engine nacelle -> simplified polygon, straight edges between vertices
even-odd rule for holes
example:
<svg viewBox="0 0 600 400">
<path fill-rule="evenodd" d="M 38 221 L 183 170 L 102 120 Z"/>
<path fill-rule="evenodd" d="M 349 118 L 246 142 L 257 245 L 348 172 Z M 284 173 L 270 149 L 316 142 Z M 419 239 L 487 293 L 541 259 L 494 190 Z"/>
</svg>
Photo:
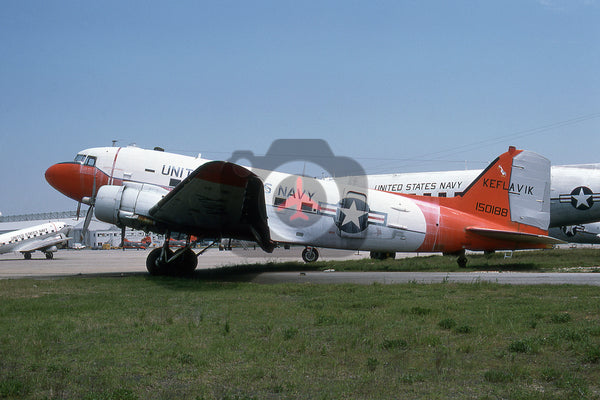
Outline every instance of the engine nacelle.
<svg viewBox="0 0 600 400">
<path fill-rule="evenodd" d="M 138 229 L 151 229 L 152 221 L 149 214 L 149 210 L 169 192 L 165 189 L 153 185 L 141 184 L 128 184 L 124 186 L 104 185 L 98 190 L 95 202 L 95 215 L 98 220 L 120 226 L 124 225 Z"/>
</svg>

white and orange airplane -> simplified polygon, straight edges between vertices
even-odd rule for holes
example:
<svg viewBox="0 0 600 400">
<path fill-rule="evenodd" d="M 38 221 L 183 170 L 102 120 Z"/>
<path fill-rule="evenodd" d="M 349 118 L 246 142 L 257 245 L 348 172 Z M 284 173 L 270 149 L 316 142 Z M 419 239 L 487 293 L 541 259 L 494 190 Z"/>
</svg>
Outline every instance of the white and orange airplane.
<svg viewBox="0 0 600 400">
<path fill-rule="evenodd" d="M 57 246 L 68 241 L 67 232 L 70 226 L 62 222 L 51 222 L 5 233 L 0 235 L 0 254 L 12 252 L 18 252 L 22 253 L 25 259 L 31 259 L 33 251 L 39 250 L 44 253 L 47 259 L 53 259 L 53 253 L 59 250 Z"/>
<path fill-rule="evenodd" d="M 107 147 L 83 150 L 73 162 L 55 164 L 46 171 L 46 180 L 60 192 L 76 200 L 93 206 L 97 218 L 102 221 L 166 235 L 165 245 L 151 252 L 146 260 L 150 274 L 162 274 L 171 269 L 183 272 L 195 270 L 198 258 L 189 245 L 174 252 L 169 247 L 169 238 L 172 232 L 194 235 L 199 238 L 253 240 L 269 253 L 278 243 L 304 245 L 303 259 L 312 261 L 318 257 L 316 247 L 371 251 L 375 258 L 398 252 L 439 252 L 458 255 L 459 265 L 466 265 L 465 250 L 485 251 L 548 248 L 560 241 L 547 236 L 550 217 L 550 162 L 542 156 L 512 147 L 489 165 L 458 197 L 446 198 L 397 194 L 346 184 L 347 180 L 315 179 L 243 166 L 223 161 L 213 161 L 130 147 Z"/>
</svg>

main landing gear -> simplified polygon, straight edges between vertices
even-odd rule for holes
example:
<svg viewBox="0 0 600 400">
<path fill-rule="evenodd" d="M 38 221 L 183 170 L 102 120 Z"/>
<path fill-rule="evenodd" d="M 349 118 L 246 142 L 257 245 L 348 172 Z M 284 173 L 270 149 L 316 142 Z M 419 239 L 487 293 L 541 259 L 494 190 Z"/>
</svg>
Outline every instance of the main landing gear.
<svg viewBox="0 0 600 400">
<path fill-rule="evenodd" d="M 22 253 L 25 260 L 31 260 L 32 256 L 32 252 L 24 252 Z M 51 251 L 46 251 L 48 252 L 44 252 L 45 254 L 46 259 L 53 259 L 54 255 L 55 254 Z"/>
<path fill-rule="evenodd" d="M 165 236 L 165 241 L 162 247 L 152 250 L 148 256 L 146 262 L 147 271 L 152 275 L 190 275 L 196 268 L 198 263 L 197 256 L 206 250 L 209 246 L 197 255 L 191 248 L 197 242 L 190 242 L 189 236 L 185 246 L 174 251 L 169 248 L 170 236 L 170 231 Z"/>
<path fill-rule="evenodd" d="M 307 263 L 309 263 L 317 261 L 319 257 L 319 253 L 317 249 L 316 248 L 311 246 L 307 246 L 302 252 L 302 259 Z"/>
</svg>

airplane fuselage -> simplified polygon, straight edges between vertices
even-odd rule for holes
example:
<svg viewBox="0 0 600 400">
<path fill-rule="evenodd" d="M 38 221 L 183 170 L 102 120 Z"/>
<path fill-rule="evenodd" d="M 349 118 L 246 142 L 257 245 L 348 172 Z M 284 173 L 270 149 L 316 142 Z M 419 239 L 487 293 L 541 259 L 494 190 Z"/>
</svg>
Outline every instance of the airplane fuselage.
<svg viewBox="0 0 600 400">
<path fill-rule="evenodd" d="M 169 190 L 173 188 L 197 168 L 210 160 L 154 150 L 148 150 L 135 147 L 104 147 L 83 150 L 76 156 L 76 161 L 58 164 L 52 167 L 52 171 L 46 174 L 48 181 L 62 193 L 78 201 L 91 197 L 98 188 L 104 185 L 121 185 L 125 183 L 147 183 Z M 583 224 L 600 221 L 600 163 L 579 165 L 551 166 L 551 198 L 550 227 L 556 227 Z M 482 170 L 460 170 L 452 171 L 374 175 L 368 175 L 365 186 L 376 191 L 427 196 L 453 197 L 465 190 L 472 181 L 480 174 Z M 277 182 L 265 180 L 265 197 L 273 196 L 273 201 L 282 196 L 287 198 L 290 191 L 296 191 L 293 182 L 282 187 Z M 524 185 L 516 190 L 526 191 L 531 189 Z M 80 179 L 74 180 L 67 178 L 77 175 Z M 306 190 L 306 195 L 310 199 L 311 192 Z M 328 180 L 319 180 L 323 185 Z"/>
<path fill-rule="evenodd" d="M 393 193 L 388 190 L 373 190 L 376 185 L 369 180 L 363 187 L 327 179 L 300 178 L 284 173 L 248 168 L 260 177 L 264 185 L 264 196 L 271 237 L 276 242 L 304 244 L 317 244 L 322 247 L 364 249 L 383 251 L 460 251 L 462 244 L 452 242 L 451 237 L 465 235 L 458 227 L 466 216 L 455 213 L 442 216 L 444 209 L 411 197 Z M 144 188 L 153 185 L 152 198 L 147 204 L 154 204 L 200 166 L 209 161 L 205 159 L 133 147 L 107 147 L 87 149 L 78 154 L 75 161 L 57 164 L 48 169 L 46 176 L 49 183 L 63 193 L 78 201 L 92 197 L 103 185 L 115 186 L 128 185 L 134 187 L 121 193 L 111 193 L 109 197 L 119 196 L 118 205 L 134 210 L 134 205 L 123 206 L 128 199 L 138 200 L 139 192 L 149 193 Z M 496 210 L 489 204 L 480 203 L 474 212 L 480 212 L 480 226 L 487 224 L 491 213 L 502 213 L 508 210 Z M 466 189 L 473 174 L 464 177 L 456 186 Z M 472 249 L 487 249 L 486 244 L 473 238 Z M 490 189 L 504 190 L 509 188 L 498 187 L 500 180 L 492 179 L 489 183 Z M 534 193 L 530 186 L 523 195 L 543 197 L 543 193 Z M 427 232 L 435 239 L 426 239 Z M 444 224 L 440 224 L 441 218 L 445 219 Z"/>
</svg>

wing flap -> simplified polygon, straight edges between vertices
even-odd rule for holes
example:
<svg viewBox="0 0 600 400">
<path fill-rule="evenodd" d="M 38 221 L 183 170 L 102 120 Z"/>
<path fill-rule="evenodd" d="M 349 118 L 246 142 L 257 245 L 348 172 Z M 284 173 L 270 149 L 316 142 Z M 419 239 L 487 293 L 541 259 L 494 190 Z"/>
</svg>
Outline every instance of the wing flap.
<svg viewBox="0 0 600 400">
<path fill-rule="evenodd" d="M 174 189 L 149 210 L 151 216 L 170 230 L 196 235 L 200 237 L 227 238 L 256 241 L 267 252 L 273 251 L 274 245 L 270 238 L 264 196 L 264 187 L 262 181 L 255 174 L 236 164 L 220 161 L 214 161 L 202 165 L 193 172 Z"/>
<path fill-rule="evenodd" d="M 493 229 L 487 228 L 467 227 L 466 230 L 473 233 L 489 238 L 506 241 L 527 243 L 553 245 L 566 243 L 563 241 L 549 236 L 522 232 Z"/>
</svg>

